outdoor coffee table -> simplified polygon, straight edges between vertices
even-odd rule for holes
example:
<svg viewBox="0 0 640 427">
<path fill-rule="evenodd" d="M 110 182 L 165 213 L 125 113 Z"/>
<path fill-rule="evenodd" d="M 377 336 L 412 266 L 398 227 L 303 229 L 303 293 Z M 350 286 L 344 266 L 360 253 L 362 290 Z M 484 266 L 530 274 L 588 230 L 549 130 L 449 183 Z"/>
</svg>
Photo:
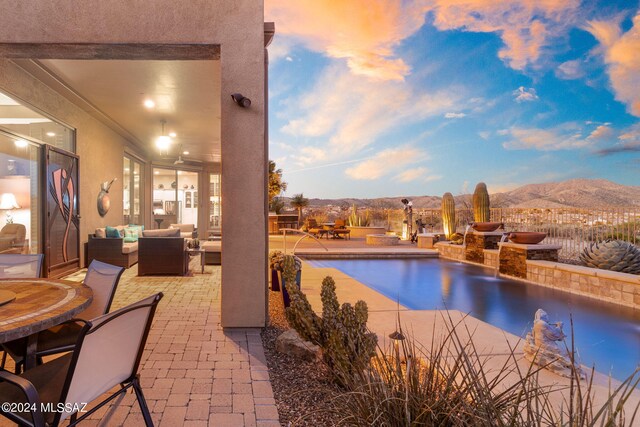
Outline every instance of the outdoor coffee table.
<svg viewBox="0 0 640 427">
<path fill-rule="evenodd" d="M 25 363 L 25 369 L 30 369 L 36 365 L 36 356 L 38 333 L 69 320 L 89 306 L 93 298 L 92 289 L 82 283 L 62 280 L 44 279 L 9 279 L 0 281 L 0 290 L 15 293 L 15 299 L 5 304 L 0 306 L 0 343 L 6 342 L 21 338 L 27 337 L 27 345 Z"/>
<path fill-rule="evenodd" d="M 193 257 L 199 254 L 200 255 L 201 269 L 201 273 L 204 274 L 205 264 L 205 250 L 202 246 L 198 248 L 190 248 L 186 249 L 186 252 L 190 255 L 188 256 Z"/>
</svg>

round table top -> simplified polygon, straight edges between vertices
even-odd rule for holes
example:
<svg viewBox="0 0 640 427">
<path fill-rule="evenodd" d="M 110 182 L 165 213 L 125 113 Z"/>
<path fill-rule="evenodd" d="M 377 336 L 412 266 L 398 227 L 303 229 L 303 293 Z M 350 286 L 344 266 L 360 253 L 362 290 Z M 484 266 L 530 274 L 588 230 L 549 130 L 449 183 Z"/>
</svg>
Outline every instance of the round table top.
<svg viewBox="0 0 640 427">
<path fill-rule="evenodd" d="M 16 293 L 15 300 L 0 306 L 0 343 L 28 336 L 59 324 L 73 318 L 77 314 L 87 308 L 93 299 L 92 289 L 82 283 L 62 280 L 44 279 L 12 279 L 10 280 L 0 280 L 0 289 Z"/>
</svg>

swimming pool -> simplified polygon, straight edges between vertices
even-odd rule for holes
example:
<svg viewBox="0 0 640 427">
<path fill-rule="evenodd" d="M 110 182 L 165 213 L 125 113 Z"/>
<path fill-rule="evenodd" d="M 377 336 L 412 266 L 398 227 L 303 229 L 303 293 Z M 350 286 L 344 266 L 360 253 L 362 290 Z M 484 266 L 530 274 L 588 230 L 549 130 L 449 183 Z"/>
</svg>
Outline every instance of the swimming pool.
<svg viewBox="0 0 640 427">
<path fill-rule="evenodd" d="M 439 259 L 365 259 L 335 260 L 308 260 L 312 266 L 336 268 L 375 290 L 411 309 L 457 309 L 521 337 L 531 328 L 535 311 L 542 307 L 553 321 L 563 321 L 565 333 L 570 334 L 569 315 L 573 316 L 575 341 L 582 363 L 588 366 L 595 364 L 598 371 L 605 373 L 611 371 L 614 378 L 623 379 L 630 374 L 640 362 L 640 311 L 552 289 L 503 278 L 494 278 L 494 269 Z"/>
</svg>

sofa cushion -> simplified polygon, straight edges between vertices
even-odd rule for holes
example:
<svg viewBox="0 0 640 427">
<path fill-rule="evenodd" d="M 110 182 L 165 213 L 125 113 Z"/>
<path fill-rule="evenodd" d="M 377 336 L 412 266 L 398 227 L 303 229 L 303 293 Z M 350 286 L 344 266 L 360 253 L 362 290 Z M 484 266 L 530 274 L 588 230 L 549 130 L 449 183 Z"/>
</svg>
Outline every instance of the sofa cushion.
<svg viewBox="0 0 640 427">
<path fill-rule="evenodd" d="M 95 233 L 95 237 L 98 238 L 106 238 L 106 229 L 104 228 L 96 228 Z"/>
<path fill-rule="evenodd" d="M 180 237 L 180 230 L 176 228 L 171 230 L 171 228 L 170 229 L 166 229 L 144 230 L 143 233 L 143 237 Z"/>
<path fill-rule="evenodd" d="M 203 248 L 205 252 L 221 252 L 221 241 L 207 241 L 205 242 L 201 242 L 201 248 Z"/>
<path fill-rule="evenodd" d="M 184 233 L 188 232 L 190 233 L 194 231 L 195 231 L 195 225 L 193 224 L 170 224 L 170 228 L 176 228 L 180 230 L 180 231 Z"/>
<path fill-rule="evenodd" d="M 106 229 L 106 237 L 111 238 L 119 238 L 123 237 L 123 236 L 118 228 L 107 226 Z"/>
<path fill-rule="evenodd" d="M 127 243 L 123 243 L 122 254 L 129 254 L 138 251 L 138 243 L 137 241 L 135 242 Z"/>
</svg>

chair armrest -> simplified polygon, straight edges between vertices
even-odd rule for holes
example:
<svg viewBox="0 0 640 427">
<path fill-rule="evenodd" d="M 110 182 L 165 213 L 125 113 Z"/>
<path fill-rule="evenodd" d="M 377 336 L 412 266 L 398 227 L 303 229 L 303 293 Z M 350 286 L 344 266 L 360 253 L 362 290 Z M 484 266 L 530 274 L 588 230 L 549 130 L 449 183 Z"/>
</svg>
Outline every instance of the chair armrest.
<svg viewBox="0 0 640 427">
<path fill-rule="evenodd" d="M 39 395 L 33 384 L 29 381 L 17 375 L 4 371 L 0 371 L 0 378 L 1 380 L 14 385 L 21 389 L 27 399 L 28 402 L 35 410 L 31 412 L 34 424 L 37 427 L 44 427 L 45 425 L 44 418 L 41 409 L 41 403 Z"/>
</svg>

